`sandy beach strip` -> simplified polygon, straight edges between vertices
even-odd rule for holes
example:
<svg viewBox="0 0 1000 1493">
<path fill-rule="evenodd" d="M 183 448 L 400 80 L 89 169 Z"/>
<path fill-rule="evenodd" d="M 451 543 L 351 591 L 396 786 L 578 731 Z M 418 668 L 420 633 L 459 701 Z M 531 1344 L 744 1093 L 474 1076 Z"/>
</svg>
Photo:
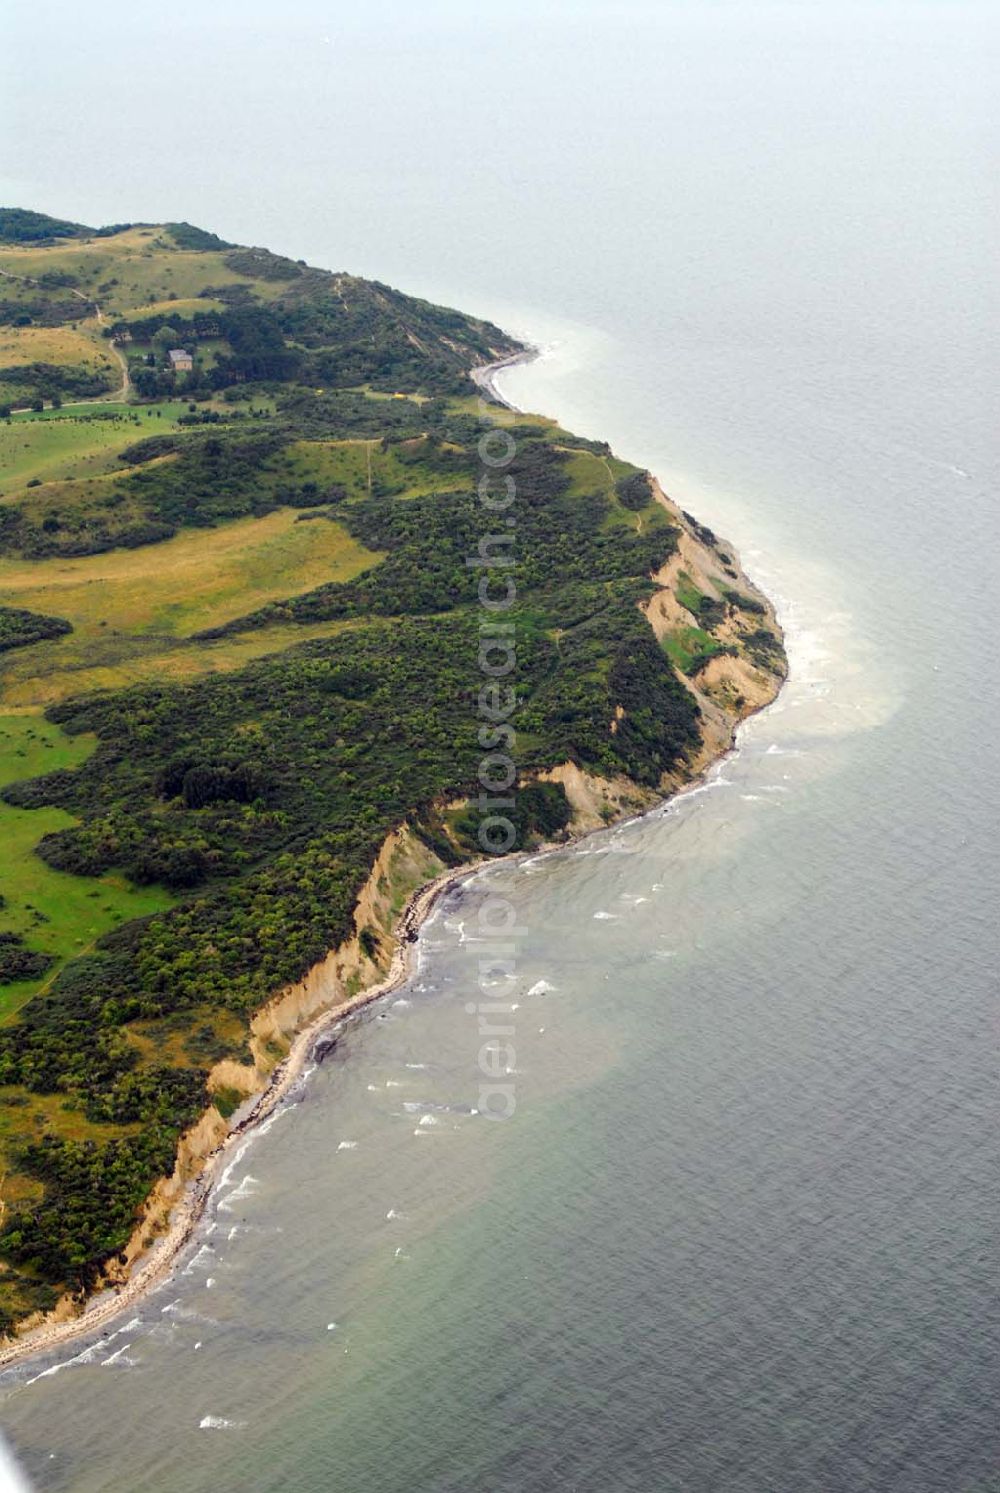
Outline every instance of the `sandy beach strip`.
<svg viewBox="0 0 1000 1493">
<path fill-rule="evenodd" d="M 500 393 L 496 383 L 496 377 L 501 371 L 533 361 L 541 355 L 541 348 L 527 345 L 524 350 L 497 361 L 472 369 L 469 375 L 480 391 L 488 397 L 490 401 L 514 413 L 523 413 Z"/>
</svg>

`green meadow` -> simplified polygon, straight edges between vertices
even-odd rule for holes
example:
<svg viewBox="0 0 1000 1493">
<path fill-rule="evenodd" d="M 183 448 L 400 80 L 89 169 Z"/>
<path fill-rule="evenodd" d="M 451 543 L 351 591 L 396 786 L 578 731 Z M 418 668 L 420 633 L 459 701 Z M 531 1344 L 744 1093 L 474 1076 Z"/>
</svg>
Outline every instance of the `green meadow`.
<svg viewBox="0 0 1000 1493">
<path fill-rule="evenodd" d="M 69 814 L 56 808 L 19 809 L 0 801 L 0 931 L 22 934 L 31 949 L 51 956 L 53 963 L 42 978 L 0 985 L 0 1021 L 7 1018 L 49 981 L 63 963 L 85 950 L 104 932 L 124 921 L 169 907 L 174 899 L 161 888 L 137 888 L 113 873 L 94 879 L 53 870 L 34 851 L 42 835 L 69 827 L 76 822 Z M 93 738 L 79 736 L 72 738 L 38 715 L 0 715 L 0 788 L 14 781 L 80 765 L 89 756 L 95 744 Z"/>
<path fill-rule="evenodd" d="M 123 404 L 92 407 L 82 404 L 37 413 L 31 411 L 19 413 L 0 424 L 0 498 L 23 489 L 31 481 L 49 482 L 95 475 L 114 467 L 117 451 L 140 438 L 177 430 L 177 418 L 188 406 L 180 401 L 147 410 Z"/>
</svg>

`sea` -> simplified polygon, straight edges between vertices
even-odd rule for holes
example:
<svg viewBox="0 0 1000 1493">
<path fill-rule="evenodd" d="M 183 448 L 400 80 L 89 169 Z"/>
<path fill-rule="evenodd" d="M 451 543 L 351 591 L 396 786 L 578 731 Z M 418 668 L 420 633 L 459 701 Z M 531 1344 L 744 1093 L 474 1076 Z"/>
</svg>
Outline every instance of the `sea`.
<svg viewBox="0 0 1000 1493">
<path fill-rule="evenodd" d="M 89 8 L 46 0 L 11 11 L 4 41 L 5 201 L 91 222 L 180 219 L 490 317 L 539 346 L 538 359 L 499 375 L 504 396 L 651 468 L 670 494 L 729 541 L 778 606 L 790 660 L 789 684 L 700 786 L 639 819 L 555 852 L 490 867 L 442 900 L 421 936 L 413 979 L 344 1027 L 265 1129 L 234 1153 L 197 1236 L 168 1281 L 100 1335 L 0 1374 L 0 1423 L 32 1489 L 60 1493 L 982 1493 L 999 1488 L 997 1272 L 998 696 L 998 11 L 974 0 L 469 4 L 286 0 Z M 482 983 L 491 904 L 515 910 L 511 981 Z M 491 1021 L 505 1029 L 505 1120 L 488 1119 L 481 1051 Z"/>
</svg>

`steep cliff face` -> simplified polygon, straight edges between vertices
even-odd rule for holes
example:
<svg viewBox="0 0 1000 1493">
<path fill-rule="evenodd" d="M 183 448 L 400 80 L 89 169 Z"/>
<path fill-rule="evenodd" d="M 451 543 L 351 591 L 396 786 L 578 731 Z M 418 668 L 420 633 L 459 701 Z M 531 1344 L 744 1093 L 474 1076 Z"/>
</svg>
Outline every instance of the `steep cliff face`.
<svg viewBox="0 0 1000 1493">
<path fill-rule="evenodd" d="M 729 747 L 738 723 L 774 700 L 788 674 L 781 629 L 771 601 L 744 572 L 732 547 L 679 508 L 654 479 L 655 494 L 681 532 L 676 552 L 654 577 L 658 589 L 643 609 L 659 641 L 669 648 L 671 639 L 689 638 L 693 630 L 703 631 L 708 612 L 712 652 L 686 673 L 677 668 L 678 675 L 697 700 L 701 713 L 702 746 L 681 770 L 667 775 L 663 786 L 671 792 Z M 697 605 L 701 598 L 708 598 L 709 606 Z"/>
<path fill-rule="evenodd" d="M 243 1064 L 226 1058 L 214 1066 L 208 1082 L 210 1093 L 232 1088 L 246 1097 L 260 1092 L 277 1064 L 286 1056 L 292 1038 L 322 1012 L 336 1009 L 385 978 L 396 950 L 396 925 L 408 899 L 423 885 L 432 881 L 444 869 L 441 860 L 404 824 L 386 838 L 359 897 L 354 917 L 354 937 L 332 950 L 301 979 L 280 991 L 252 1018 L 250 1042 L 253 1064 Z"/>
<path fill-rule="evenodd" d="M 402 915 L 416 892 L 442 874 L 443 864 L 413 833 L 408 825 L 402 825 L 387 837 L 356 903 L 354 937 L 334 949 L 301 979 L 278 992 L 252 1019 L 250 1045 L 253 1061 L 250 1065 L 225 1058 L 214 1066 L 207 1082 L 210 1093 L 256 1098 L 267 1091 L 280 1064 L 288 1057 L 294 1039 L 324 1014 L 355 1009 L 386 981 L 399 955 L 398 937 Z M 157 1184 L 144 1206 L 133 1235 L 119 1257 L 105 1271 L 105 1285 L 116 1286 L 126 1281 L 137 1262 L 167 1227 L 172 1214 L 191 1183 L 235 1127 L 244 1123 L 240 1110 L 229 1120 L 212 1104 L 179 1141 L 174 1171 Z M 72 1298 L 67 1298 L 60 1310 L 64 1317 Z"/>
<path fill-rule="evenodd" d="M 600 776 L 570 761 L 537 775 L 540 780 L 561 783 L 574 813 L 568 832 L 574 837 L 642 812 L 691 780 L 730 746 L 739 722 L 771 702 L 779 691 L 787 673 L 780 628 L 771 602 L 742 569 L 731 547 L 681 510 L 653 478 L 654 494 L 681 532 L 676 552 L 653 577 L 657 590 L 641 608 L 658 640 L 666 644 L 673 634 L 701 630 L 706 619 L 694 598 L 706 596 L 713 605 L 710 637 L 717 650 L 692 673 L 676 672 L 697 700 L 701 714 L 701 744 L 653 790 L 622 775 Z M 384 979 L 398 950 L 398 921 L 409 897 L 444 871 L 443 863 L 405 824 L 388 835 L 357 901 L 354 936 L 312 967 L 302 979 L 279 992 L 251 1020 L 252 1065 L 224 1059 L 215 1066 L 209 1080 L 209 1091 L 232 1090 L 247 1097 L 260 1093 L 278 1062 L 286 1055 L 292 1038 L 323 1012 L 335 1011 Z M 619 705 L 608 729 L 614 733 L 625 712 Z M 759 634 L 769 634 L 774 643 L 761 648 Z M 452 801 L 444 807 L 460 811 L 465 801 Z"/>
</svg>

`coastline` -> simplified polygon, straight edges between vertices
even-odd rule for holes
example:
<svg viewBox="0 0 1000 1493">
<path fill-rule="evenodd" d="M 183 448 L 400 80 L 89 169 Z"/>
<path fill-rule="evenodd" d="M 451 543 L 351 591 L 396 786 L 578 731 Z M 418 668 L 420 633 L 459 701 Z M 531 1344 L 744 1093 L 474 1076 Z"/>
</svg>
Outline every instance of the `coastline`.
<svg viewBox="0 0 1000 1493">
<path fill-rule="evenodd" d="M 533 361 L 541 355 L 541 347 L 526 343 L 521 351 L 507 357 L 471 370 L 469 375 L 480 391 L 488 397 L 490 401 L 513 413 L 523 413 L 500 393 L 496 383 L 496 377 L 501 371 Z"/>
<path fill-rule="evenodd" d="M 408 981 L 419 931 L 444 893 L 480 868 L 479 861 L 453 867 L 414 892 L 400 914 L 390 966 L 383 979 L 345 1001 L 318 1013 L 293 1039 L 289 1052 L 274 1068 L 264 1088 L 254 1097 L 250 1110 L 208 1155 L 174 1210 L 168 1230 L 157 1239 L 120 1289 L 104 1288 L 81 1314 L 58 1322 L 44 1323 L 0 1349 L 0 1371 L 24 1359 L 94 1332 L 135 1304 L 169 1277 L 182 1251 L 192 1239 L 226 1160 L 240 1142 L 255 1132 L 276 1111 L 302 1073 L 322 1031 L 399 989 Z"/>
<path fill-rule="evenodd" d="M 262 1089 L 248 1100 L 248 1111 L 200 1161 L 200 1167 L 170 1211 L 168 1227 L 137 1260 L 120 1286 L 109 1284 L 98 1290 L 78 1316 L 48 1319 L 0 1349 L 0 1372 L 27 1359 L 99 1331 L 167 1280 L 196 1232 L 230 1153 L 256 1132 L 277 1110 L 303 1072 L 322 1032 L 404 986 L 411 977 L 413 957 L 420 931 L 447 890 L 476 875 L 484 865 L 502 861 L 511 863 L 536 850 L 465 862 L 447 870 L 415 890 L 407 900 L 393 930 L 393 948 L 388 970 L 378 982 L 318 1012 L 292 1038 L 289 1051 L 270 1073 Z M 712 770 L 739 749 L 738 736 L 742 723 L 775 702 L 788 674 L 774 672 L 770 693 L 735 717 L 722 733 L 707 731 L 689 776 L 677 777 L 666 792 L 657 792 L 651 801 L 634 803 L 604 823 L 580 829 L 562 841 L 542 845 L 541 850 L 556 850 L 576 844 L 594 834 L 644 818 L 704 784 Z M 498 392 L 495 380 L 500 371 L 536 359 L 541 349 L 527 345 L 523 351 L 471 370 L 473 382 L 492 402 L 516 414 L 521 412 Z M 760 591 L 781 640 L 784 636 L 770 600 Z M 656 482 L 657 493 L 671 512 L 679 512 Z M 759 592 L 738 561 L 742 577 Z"/>
</svg>

